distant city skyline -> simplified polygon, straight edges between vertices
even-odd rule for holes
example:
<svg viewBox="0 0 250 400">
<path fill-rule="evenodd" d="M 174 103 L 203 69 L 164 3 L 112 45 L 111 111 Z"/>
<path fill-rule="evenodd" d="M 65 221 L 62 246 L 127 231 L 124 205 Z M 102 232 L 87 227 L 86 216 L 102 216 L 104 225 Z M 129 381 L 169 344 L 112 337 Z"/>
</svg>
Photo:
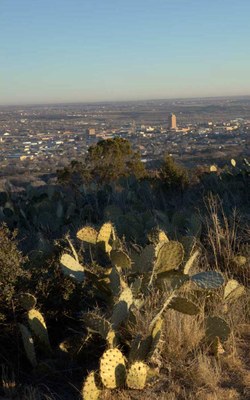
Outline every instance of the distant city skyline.
<svg viewBox="0 0 250 400">
<path fill-rule="evenodd" d="M 45 0 L 41 1 L 27 0 L 0 0 L 0 105 L 50 104 L 61 103 L 150 100 L 187 98 L 243 96 L 250 96 L 250 54 L 249 50 L 250 28 L 249 20 L 250 4 L 249 0 L 188 0 L 97 0 Z"/>
</svg>

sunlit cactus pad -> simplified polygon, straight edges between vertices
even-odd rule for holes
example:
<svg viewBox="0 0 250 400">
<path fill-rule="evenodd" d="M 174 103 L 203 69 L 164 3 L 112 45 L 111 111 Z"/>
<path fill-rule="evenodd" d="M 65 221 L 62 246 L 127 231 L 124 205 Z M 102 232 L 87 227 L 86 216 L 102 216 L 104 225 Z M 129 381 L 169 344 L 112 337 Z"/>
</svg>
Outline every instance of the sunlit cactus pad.
<svg viewBox="0 0 250 400">
<path fill-rule="evenodd" d="M 96 374 L 95 372 L 91 372 L 87 377 L 84 383 L 82 390 L 82 394 L 83 400 L 98 400 L 98 399 L 100 396 L 102 390 L 98 387 Z"/>
<path fill-rule="evenodd" d="M 137 361 L 131 365 L 128 371 L 127 376 L 126 382 L 127 386 L 131 389 L 134 389 L 141 390 L 145 388 L 147 377 L 147 372 L 148 368 L 146 364 L 142 362 Z"/>
<path fill-rule="evenodd" d="M 123 386 L 126 378 L 126 374 L 125 361 L 124 357 L 120 350 L 116 348 L 112 349 L 108 349 L 103 355 L 100 360 L 100 375 L 103 385 L 107 388 L 112 389 Z"/>
</svg>

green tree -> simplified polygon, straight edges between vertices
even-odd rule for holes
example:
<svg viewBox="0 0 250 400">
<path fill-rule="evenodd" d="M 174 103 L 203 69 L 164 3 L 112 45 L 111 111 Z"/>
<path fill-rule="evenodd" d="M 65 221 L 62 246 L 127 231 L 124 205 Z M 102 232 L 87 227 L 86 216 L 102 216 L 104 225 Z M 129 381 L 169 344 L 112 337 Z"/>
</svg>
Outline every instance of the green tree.
<svg viewBox="0 0 250 400">
<path fill-rule="evenodd" d="M 159 175 L 165 186 L 170 189 L 180 189 L 182 190 L 189 185 L 189 179 L 187 171 L 181 166 L 177 164 L 171 156 L 167 155 L 165 155 L 162 165 L 159 171 Z"/>
<path fill-rule="evenodd" d="M 130 142 L 125 139 L 119 138 L 109 139 L 100 141 L 95 145 L 91 146 L 88 150 L 88 154 L 83 162 L 72 161 L 70 166 L 58 172 L 58 177 L 61 182 L 67 183 L 71 182 L 76 184 L 80 181 L 87 182 L 95 181 L 99 183 L 109 183 L 122 177 L 126 177 L 133 175 L 138 179 L 139 179 L 145 176 L 146 172 L 144 165 L 141 160 L 139 153 L 132 150 Z"/>
</svg>

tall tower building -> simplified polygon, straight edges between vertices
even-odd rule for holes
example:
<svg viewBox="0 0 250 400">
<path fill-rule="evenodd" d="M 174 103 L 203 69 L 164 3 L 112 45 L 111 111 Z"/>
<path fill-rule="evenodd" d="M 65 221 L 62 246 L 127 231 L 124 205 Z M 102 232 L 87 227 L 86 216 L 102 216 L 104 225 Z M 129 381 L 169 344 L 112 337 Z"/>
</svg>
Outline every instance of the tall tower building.
<svg viewBox="0 0 250 400">
<path fill-rule="evenodd" d="M 169 129 L 176 129 L 177 127 L 177 122 L 175 114 L 171 113 L 168 118 L 168 125 Z"/>
</svg>

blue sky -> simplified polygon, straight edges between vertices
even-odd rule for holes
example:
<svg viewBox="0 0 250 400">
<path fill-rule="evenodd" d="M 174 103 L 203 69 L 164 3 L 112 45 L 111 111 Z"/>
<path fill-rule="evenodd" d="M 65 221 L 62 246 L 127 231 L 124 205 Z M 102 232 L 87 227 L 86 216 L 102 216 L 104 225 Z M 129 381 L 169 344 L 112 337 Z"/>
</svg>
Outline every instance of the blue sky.
<svg viewBox="0 0 250 400">
<path fill-rule="evenodd" d="M 0 104 L 124 100 L 182 97 L 238 95 L 250 95 L 250 0 L 0 0 Z"/>
</svg>

